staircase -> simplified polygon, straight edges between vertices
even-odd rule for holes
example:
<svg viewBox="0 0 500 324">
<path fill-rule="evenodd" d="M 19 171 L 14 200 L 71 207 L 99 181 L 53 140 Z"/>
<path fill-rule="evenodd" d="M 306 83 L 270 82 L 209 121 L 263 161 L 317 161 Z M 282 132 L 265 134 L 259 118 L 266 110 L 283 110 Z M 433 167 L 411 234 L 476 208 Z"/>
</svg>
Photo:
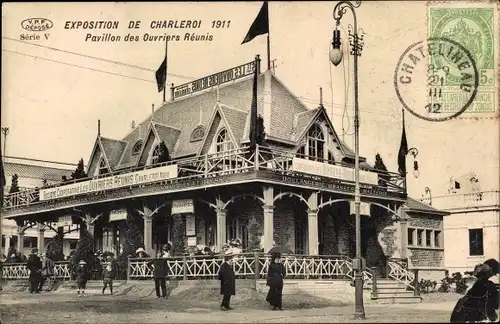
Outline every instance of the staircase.
<svg viewBox="0 0 500 324">
<path fill-rule="evenodd" d="M 406 284 L 395 280 L 391 278 L 387 279 L 380 278 L 377 281 L 376 293 L 374 293 L 372 289 L 371 299 L 383 304 L 389 304 L 400 303 L 404 304 L 411 303 L 421 303 L 422 299 L 420 296 L 415 296 L 414 291 L 412 290 L 408 290 Z"/>
</svg>

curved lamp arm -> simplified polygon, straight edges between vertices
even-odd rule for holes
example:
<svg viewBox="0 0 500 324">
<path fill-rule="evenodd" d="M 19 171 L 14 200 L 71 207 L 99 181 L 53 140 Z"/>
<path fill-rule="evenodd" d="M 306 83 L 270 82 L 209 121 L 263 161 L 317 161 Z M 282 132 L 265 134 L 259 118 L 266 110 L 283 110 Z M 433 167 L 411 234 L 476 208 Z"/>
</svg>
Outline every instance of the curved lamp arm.
<svg viewBox="0 0 500 324">
<path fill-rule="evenodd" d="M 343 0 L 338 3 L 337 4 L 334 8 L 333 13 L 333 17 L 337 22 L 337 26 L 340 22 L 340 20 L 345 13 L 347 12 L 348 7 L 351 11 L 353 15 L 354 19 L 354 31 L 356 34 L 357 30 L 357 22 L 356 15 L 354 9 L 359 7 L 361 3 L 361 0 L 356 0 L 355 3 L 348 1 Z"/>
</svg>

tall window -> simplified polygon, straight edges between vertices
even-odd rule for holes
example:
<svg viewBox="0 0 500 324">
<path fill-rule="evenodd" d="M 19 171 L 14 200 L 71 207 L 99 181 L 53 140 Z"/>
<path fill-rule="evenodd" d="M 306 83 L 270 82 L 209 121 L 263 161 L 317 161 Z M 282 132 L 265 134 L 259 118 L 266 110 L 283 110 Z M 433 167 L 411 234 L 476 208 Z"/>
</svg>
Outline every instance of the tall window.
<svg viewBox="0 0 500 324">
<path fill-rule="evenodd" d="M 296 156 L 299 158 L 305 158 L 305 146 L 301 146 L 298 150 Z"/>
<path fill-rule="evenodd" d="M 433 231 L 431 230 L 426 230 L 426 246 L 428 247 L 432 247 L 432 239 Z"/>
<path fill-rule="evenodd" d="M 434 243 L 435 247 L 439 247 L 441 246 L 441 242 L 440 240 L 441 236 L 441 232 L 439 231 L 434 231 Z"/>
<path fill-rule="evenodd" d="M 308 142 L 309 150 L 308 154 L 312 160 L 322 161 L 324 154 L 324 149 L 325 141 L 323 132 L 318 124 L 314 124 L 311 128 L 308 133 Z"/>
<path fill-rule="evenodd" d="M 100 175 L 104 174 L 109 173 L 105 159 L 102 157 L 99 162 L 99 169 L 98 174 Z"/>
<path fill-rule="evenodd" d="M 157 163 L 159 159 L 160 153 L 160 145 L 156 145 L 154 148 L 151 158 L 151 164 L 153 165 Z"/>
<path fill-rule="evenodd" d="M 138 140 L 134 145 L 132 151 L 132 155 L 136 155 L 140 153 L 142 146 L 142 140 Z"/>
<path fill-rule="evenodd" d="M 413 229 L 409 228 L 408 230 L 408 234 L 407 241 L 409 246 L 413 246 L 415 243 L 414 241 L 414 237 L 415 229 Z"/>
<path fill-rule="evenodd" d="M 217 135 L 216 142 L 216 153 L 228 151 L 234 148 L 233 147 L 233 146 L 229 136 L 226 129 L 224 128 L 222 129 L 221 129 Z"/>
<path fill-rule="evenodd" d="M 422 229 L 417 229 L 417 245 L 419 246 L 423 246 L 424 236 L 424 230 Z"/>
<path fill-rule="evenodd" d="M 484 255 L 483 236 L 483 230 L 482 228 L 480 229 L 469 229 L 469 248 L 470 254 L 471 256 L 475 256 Z"/>
</svg>

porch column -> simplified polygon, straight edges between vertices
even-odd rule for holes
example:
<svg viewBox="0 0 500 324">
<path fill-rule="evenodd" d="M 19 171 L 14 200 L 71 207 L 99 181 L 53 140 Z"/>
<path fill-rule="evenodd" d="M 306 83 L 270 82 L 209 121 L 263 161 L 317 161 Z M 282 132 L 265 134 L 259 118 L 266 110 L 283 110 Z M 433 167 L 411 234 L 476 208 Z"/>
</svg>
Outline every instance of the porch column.
<svg viewBox="0 0 500 324">
<path fill-rule="evenodd" d="M 274 239 L 273 234 L 274 230 L 273 229 L 274 207 L 274 192 L 273 187 L 263 187 L 263 196 L 264 200 L 263 213 L 264 222 L 263 227 L 263 235 L 264 239 L 263 241 L 264 249 L 264 253 L 266 253 L 273 247 L 273 243 Z"/>
<path fill-rule="evenodd" d="M 44 253 L 45 252 L 44 245 L 44 236 L 45 228 L 43 224 L 38 224 L 38 231 L 37 244 L 37 248 L 38 248 L 40 253 Z"/>
<path fill-rule="evenodd" d="M 10 233 L 3 234 L 5 235 L 5 248 L 4 253 L 7 257 L 8 259 L 9 257 L 8 253 L 10 248 L 10 243 L 11 237 Z"/>
<path fill-rule="evenodd" d="M 153 255 L 152 236 L 152 219 L 153 221 L 152 214 L 152 210 L 146 205 L 144 205 L 144 213 L 143 217 L 144 223 L 144 248 L 146 252 L 150 255 Z"/>
<path fill-rule="evenodd" d="M 317 201 L 318 199 L 318 193 L 314 191 L 310 196 L 308 200 L 309 209 L 308 210 L 308 250 L 309 248 L 308 255 L 318 255 L 318 219 L 317 221 L 318 208 L 317 210 L 318 205 Z"/>
<path fill-rule="evenodd" d="M 17 233 L 18 238 L 17 243 L 17 250 L 22 253 L 25 254 L 23 253 L 24 245 L 24 232 L 22 227 L 20 226 L 18 226 Z"/>
<path fill-rule="evenodd" d="M 216 212 L 217 223 L 216 226 L 216 245 L 217 251 L 221 252 L 223 244 L 226 243 L 226 216 L 227 212 L 226 209 L 222 208 L 218 205 Z"/>
</svg>

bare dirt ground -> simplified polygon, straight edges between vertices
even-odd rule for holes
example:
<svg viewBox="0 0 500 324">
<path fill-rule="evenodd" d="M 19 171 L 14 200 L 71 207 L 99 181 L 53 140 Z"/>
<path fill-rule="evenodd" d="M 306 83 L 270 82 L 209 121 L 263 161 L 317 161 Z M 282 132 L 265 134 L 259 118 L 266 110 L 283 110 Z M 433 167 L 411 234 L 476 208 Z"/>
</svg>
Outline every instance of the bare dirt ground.
<svg viewBox="0 0 500 324">
<path fill-rule="evenodd" d="M 62 290 L 31 295 L 24 291 L 0 292 L 0 309 L 1 323 L 48 323 L 52 324 L 65 323 L 97 323 L 101 324 L 116 323 L 146 323 L 217 322 L 234 323 L 238 322 L 295 323 L 313 323 L 352 322 L 354 306 L 345 303 L 306 294 L 284 296 L 284 311 L 271 311 L 265 300 L 265 296 L 250 289 L 240 289 L 232 300 L 233 311 L 223 312 L 219 309 L 220 297 L 218 289 L 180 287 L 174 290 L 168 299 L 156 299 L 151 285 L 125 286 L 114 296 L 107 295 L 103 296 L 96 290 L 87 290 L 88 297 L 79 298 L 74 290 Z M 403 305 L 365 305 L 367 319 L 362 322 L 448 322 L 454 302 L 450 301 L 441 303 L 434 301 L 430 303 Z"/>
</svg>

